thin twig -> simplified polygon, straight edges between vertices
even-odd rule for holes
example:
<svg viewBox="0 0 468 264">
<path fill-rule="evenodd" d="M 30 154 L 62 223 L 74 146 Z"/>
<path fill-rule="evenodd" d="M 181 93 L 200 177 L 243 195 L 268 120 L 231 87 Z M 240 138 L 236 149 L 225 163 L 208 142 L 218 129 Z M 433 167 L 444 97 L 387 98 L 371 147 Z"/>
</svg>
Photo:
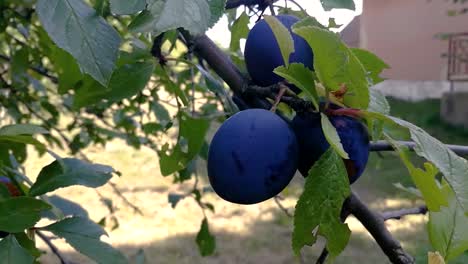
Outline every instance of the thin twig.
<svg viewBox="0 0 468 264">
<path fill-rule="evenodd" d="M 325 263 L 326 260 L 328 256 L 328 251 L 326 247 L 324 247 L 319 257 L 316 262 L 316 264 L 321 264 Z"/>
<path fill-rule="evenodd" d="M 422 215 L 427 214 L 428 210 L 427 206 L 423 205 L 418 207 L 405 209 L 390 211 L 382 212 L 381 214 L 384 220 L 386 221 L 392 219 L 400 220 L 402 217 L 410 215 L 417 215 L 421 214 Z"/>
<path fill-rule="evenodd" d="M 287 87 L 283 86 L 285 87 L 281 87 L 280 90 L 276 96 L 275 101 L 273 105 L 270 110 L 272 112 L 276 112 L 276 109 L 282 98 L 287 88 Z"/>
<path fill-rule="evenodd" d="M 30 66 L 30 69 L 39 74 L 50 79 L 53 83 L 58 83 L 58 78 L 49 74 L 48 71 L 35 66 Z M 0 54 L 0 59 L 2 59 L 10 62 L 11 60 L 9 57 L 2 54 Z"/>
<path fill-rule="evenodd" d="M 277 205 L 288 217 L 292 218 L 293 216 L 289 211 L 288 209 L 283 206 L 279 199 L 280 199 L 279 196 L 275 196 L 274 199 L 274 200 Z"/>
<path fill-rule="evenodd" d="M 61 264 L 72 264 L 72 262 L 70 262 L 63 256 L 59 250 L 50 240 L 47 236 L 40 231 L 36 230 L 36 234 L 44 241 L 51 250 L 53 254 L 57 256 L 60 261 Z"/>
<path fill-rule="evenodd" d="M 134 211 L 140 215 L 144 215 L 144 214 L 140 208 L 130 202 L 120 191 L 117 187 L 115 183 L 109 182 L 109 184 L 113 190 L 116 195 L 121 198 L 124 203 L 128 206 L 132 208 Z"/>
</svg>

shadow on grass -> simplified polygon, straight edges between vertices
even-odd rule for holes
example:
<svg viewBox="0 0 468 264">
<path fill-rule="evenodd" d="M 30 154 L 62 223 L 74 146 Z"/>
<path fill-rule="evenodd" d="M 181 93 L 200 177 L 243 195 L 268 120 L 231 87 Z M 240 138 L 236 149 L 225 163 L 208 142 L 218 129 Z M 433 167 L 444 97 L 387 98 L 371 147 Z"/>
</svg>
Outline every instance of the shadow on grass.
<svg viewBox="0 0 468 264">
<path fill-rule="evenodd" d="M 128 234 L 129 241 L 135 241 L 128 245 L 125 241 L 117 241 L 117 248 L 131 258 L 142 248 L 146 259 L 146 263 L 178 263 L 182 264 L 211 263 L 250 263 L 254 264 L 263 263 L 276 264 L 299 263 L 293 254 L 291 247 L 292 220 L 278 209 L 270 209 L 263 213 L 272 215 L 269 220 L 259 219 L 246 223 L 244 231 L 226 230 L 220 225 L 211 228 L 211 232 L 215 235 L 217 247 L 214 256 L 201 257 L 195 242 L 196 233 L 171 235 L 161 240 L 146 241 L 138 242 L 138 234 Z M 353 233 L 349 244 L 343 253 L 336 259 L 335 263 L 344 264 L 390 263 L 377 245 L 373 240 L 354 218 L 350 218 L 348 222 Z M 421 247 L 425 249 L 428 247 L 424 232 L 424 223 L 418 225 L 418 221 L 409 221 L 405 220 L 389 224 L 395 237 L 399 239 L 408 251 L 422 258 L 425 256 L 419 251 Z M 323 240 L 313 247 L 305 247 L 302 252 L 307 263 L 314 263 L 320 253 L 323 246 Z M 69 249 L 65 249 L 65 254 L 67 258 L 77 263 L 94 263 Z M 48 254 L 42 258 L 43 263 L 58 263 L 56 258 L 48 250 Z M 209 217 L 211 224 L 222 218 L 225 222 L 227 216 L 222 213 Z M 134 227 L 140 229 L 145 227 Z"/>
</svg>

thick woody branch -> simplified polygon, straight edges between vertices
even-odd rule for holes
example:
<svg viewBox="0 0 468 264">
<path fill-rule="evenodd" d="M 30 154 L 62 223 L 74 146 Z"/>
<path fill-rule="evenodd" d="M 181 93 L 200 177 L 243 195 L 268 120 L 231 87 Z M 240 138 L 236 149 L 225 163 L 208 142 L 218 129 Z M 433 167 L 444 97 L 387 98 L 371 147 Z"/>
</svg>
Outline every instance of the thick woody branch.
<svg viewBox="0 0 468 264">
<path fill-rule="evenodd" d="M 401 264 L 407 264 L 414 263 L 414 259 L 407 253 L 403 249 L 400 244 L 391 234 L 386 227 L 384 217 L 380 214 L 373 212 L 353 193 L 348 200 L 348 204 L 347 205 L 352 214 L 360 221 L 373 237 L 392 263 Z"/>
</svg>

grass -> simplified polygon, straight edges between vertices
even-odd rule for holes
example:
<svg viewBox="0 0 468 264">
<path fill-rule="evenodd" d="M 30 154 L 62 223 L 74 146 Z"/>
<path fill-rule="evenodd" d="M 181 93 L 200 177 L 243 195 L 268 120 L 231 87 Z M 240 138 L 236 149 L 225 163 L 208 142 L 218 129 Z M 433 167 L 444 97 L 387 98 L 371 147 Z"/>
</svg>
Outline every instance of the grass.
<svg viewBox="0 0 468 264">
<path fill-rule="evenodd" d="M 185 198 L 173 209 L 168 201 L 168 193 L 187 193 L 193 185 L 193 180 L 180 185 L 172 185 L 172 177 L 161 177 L 159 170 L 158 158 L 154 152 L 148 149 L 135 150 L 128 147 L 121 141 L 113 141 L 104 148 L 90 147 L 85 151 L 93 161 L 112 165 L 122 172 L 122 177 L 114 180 L 127 198 L 143 210 L 144 215 L 138 215 L 119 198 L 114 196 L 108 186 L 98 189 L 102 194 L 111 198 L 118 209 L 116 213 L 120 227 L 110 232 L 106 240 L 132 258 L 143 248 L 148 263 L 279 263 L 297 263 L 297 259 L 293 256 L 290 244 L 293 223 L 271 200 L 255 205 L 244 206 L 228 203 L 209 192 L 204 198 L 215 206 L 215 212 L 207 214 L 211 232 L 216 235 L 217 250 L 213 256 L 201 258 L 194 240 L 203 216 L 193 199 Z M 380 211 L 413 206 L 422 202 L 394 188 L 393 183 L 400 182 L 408 187 L 412 184 L 408 173 L 396 156 L 391 153 L 384 153 L 382 157 L 372 153 L 366 172 L 353 188 L 372 208 Z M 446 125 L 439 117 L 440 101 L 434 100 L 412 103 L 395 100 L 390 100 L 393 109 L 392 114 L 415 123 L 445 142 L 456 144 L 468 144 L 468 132 Z M 349 245 L 335 263 L 365 264 L 370 263 L 389 263 L 379 248 L 359 222 L 351 216 L 347 221 L 353 233 Z M 408 251 L 418 258 L 418 263 L 427 263 L 425 256 L 430 248 L 425 230 L 426 216 L 411 216 L 398 221 L 387 221 L 389 229 Z M 58 190 L 57 194 L 68 198 L 86 207 L 91 218 L 96 221 L 109 214 L 105 206 L 101 203 L 93 190 L 77 187 Z M 292 211 L 304 183 L 302 176 L 296 175 L 292 183 L 283 194 L 286 198 L 283 202 L 285 207 Z M 27 173 L 36 176 L 40 168 L 52 161 L 50 157 L 31 157 L 28 161 Z M 68 258 L 78 263 L 92 263 L 90 260 L 77 254 L 59 240 L 58 246 L 66 253 Z M 321 250 L 322 242 L 312 248 L 306 248 L 303 252 L 308 264 L 315 261 Z M 38 241 L 39 246 L 48 253 L 40 259 L 45 263 L 59 263 L 44 244 Z M 198 168 L 201 186 L 208 186 L 204 164 L 200 161 Z"/>
</svg>

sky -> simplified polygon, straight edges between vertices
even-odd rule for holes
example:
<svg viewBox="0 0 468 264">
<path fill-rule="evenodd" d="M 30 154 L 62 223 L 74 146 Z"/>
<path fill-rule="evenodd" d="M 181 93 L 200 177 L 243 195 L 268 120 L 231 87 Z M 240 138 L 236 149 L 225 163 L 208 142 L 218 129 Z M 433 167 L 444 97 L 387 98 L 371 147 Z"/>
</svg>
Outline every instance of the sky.
<svg viewBox="0 0 468 264">
<path fill-rule="evenodd" d="M 296 0 L 307 12 L 310 16 L 314 16 L 317 20 L 323 24 L 327 24 L 330 17 L 334 17 L 337 24 L 343 24 L 339 31 L 348 25 L 356 15 L 362 14 L 362 0 L 355 0 L 356 10 L 354 11 L 343 9 L 334 9 L 328 12 L 324 11 L 320 2 L 320 0 Z M 207 35 L 218 44 L 224 47 L 228 47 L 230 42 L 230 34 L 227 34 L 228 30 L 227 23 L 227 19 L 224 15 L 217 24 L 207 32 Z M 294 4 L 290 3 L 289 6 L 293 9 L 298 9 Z M 252 20 L 250 27 L 251 28 L 255 22 Z M 244 42 L 241 42 L 241 47 L 244 47 Z"/>
</svg>

